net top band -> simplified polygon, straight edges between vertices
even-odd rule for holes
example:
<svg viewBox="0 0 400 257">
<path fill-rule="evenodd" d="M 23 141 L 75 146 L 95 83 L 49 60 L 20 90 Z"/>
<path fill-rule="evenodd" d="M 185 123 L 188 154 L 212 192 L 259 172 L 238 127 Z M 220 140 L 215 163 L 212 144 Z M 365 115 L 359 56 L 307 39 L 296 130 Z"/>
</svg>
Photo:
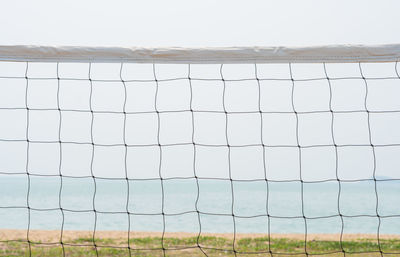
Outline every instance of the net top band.
<svg viewBox="0 0 400 257">
<path fill-rule="evenodd" d="M 400 60 L 400 44 L 391 44 L 389 45 L 341 45 L 321 46 L 299 47 L 237 47 L 215 48 L 181 48 L 177 47 L 165 48 L 116 47 L 105 47 L 51 46 L 30 46 L 26 45 L 4 46 L 0 46 L 0 61 L 19 61 L 42 62 L 118 62 L 145 63 L 289 63 L 319 63 L 323 62 L 327 63 L 360 62 L 391 62 Z"/>
</svg>

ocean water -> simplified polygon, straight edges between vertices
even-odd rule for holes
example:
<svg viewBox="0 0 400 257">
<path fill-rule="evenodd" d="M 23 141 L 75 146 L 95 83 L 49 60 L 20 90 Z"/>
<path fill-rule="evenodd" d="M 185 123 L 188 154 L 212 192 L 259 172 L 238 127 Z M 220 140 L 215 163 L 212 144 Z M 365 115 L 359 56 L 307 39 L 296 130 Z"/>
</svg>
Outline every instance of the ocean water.
<svg viewBox="0 0 400 257">
<path fill-rule="evenodd" d="M 166 231 L 207 232 L 267 233 L 269 228 L 271 233 L 305 233 L 306 228 L 308 233 L 340 233 L 342 228 L 344 233 L 377 233 L 378 227 L 381 234 L 400 234 L 400 183 L 396 181 L 378 181 L 376 189 L 373 181 L 353 182 L 341 182 L 340 195 L 338 182 L 304 183 L 302 192 L 300 182 L 272 182 L 258 181 L 232 182 L 228 181 L 199 179 L 198 186 L 195 179 L 182 179 L 164 180 L 162 189 L 160 180 L 129 180 L 129 188 L 126 180 L 106 179 L 78 178 L 63 178 L 61 191 L 61 177 L 52 177 L 30 176 L 29 188 L 27 175 L 1 175 L 0 180 L 0 229 L 26 229 L 29 223 L 30 229 L 46 229 L 59 230 L 63 226 L 63 230 L 93 230 L 95 226 L 97 230 L 162 231 L 164 225 Z"/>
</svg>

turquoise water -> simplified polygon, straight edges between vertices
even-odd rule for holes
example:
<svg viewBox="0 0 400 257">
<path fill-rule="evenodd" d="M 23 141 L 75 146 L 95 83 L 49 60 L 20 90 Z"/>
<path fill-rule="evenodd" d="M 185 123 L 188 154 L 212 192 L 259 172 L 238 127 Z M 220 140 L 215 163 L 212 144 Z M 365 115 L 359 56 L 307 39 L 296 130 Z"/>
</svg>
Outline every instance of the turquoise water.
<svg viewBox="0 0 400 257">
<path fill-rule="evenodd" d="M 163 200 L 160 180 L 129 181 L 129 194 L 127 180 L 114 180 L 96 179 L 96 193 L 94 198 L 95 186 L 92 178 L 63 178 L 61 194 L 60 189 L 61 181 L 59 177 L 48 177 L 30 176 L 30 186 L 28 199 L 28 180 L 26 175 L 1 175 L 0 180 L 0 228 L 19 229 L 26 229 L 30 220 L 30 229 L 52 229 L 59 230 L 63 224 L 65 230 L 93 230 L 96 223 L 96 230 L 128 230 L 130 220 L 130 229 L 141 231 L 163 231 L 162 207 L 165 214 L 165 231 L 199 232 L 200 224 L 202 232 L 233 232 L 234 227 L 237 233 L 268 233 L 268 222 L 272 233 L 304 233 L 307 226 L 307 233 L 341 233 L 342 224 L 338 209 L 343 215 L 344 233 L 377 233 L 379 222 L 375 211 L 381 216 L 380 233 L 400 234 L 400 183 L 395 181 L 377 181 L 378 206 L 376 202 L 375 185 L 372 181 L 356 182 L 342 182 L 339 203 L 338 198 L 339 187 L 337 182 L 303 183 L 303 196 L 300 182 L 269 182 L 261 181 L 233 182 L 233 205 L 232 201 L 232 190 L 230 181 L 199 179 L 199 196 L 197 201 L 197 185 L 195 179 L 163 180 L 164 200 Z M 27 207 L 27 199 L 31 208 L 29 213 Z M 267 207 L 270 218 L 266 217 Z M 200 216 L 196 211 L 196 201 Z M 131 214 L 128 219 L 127 208 Z M 232 217 L 232 208 L 236 219 Z M 305 224 L 303 212 L 307 219 Z M 63 211 L 59 209 L 60 203 Z M 98 212 L 95 216 L 94 209 Z"/>
</svg>

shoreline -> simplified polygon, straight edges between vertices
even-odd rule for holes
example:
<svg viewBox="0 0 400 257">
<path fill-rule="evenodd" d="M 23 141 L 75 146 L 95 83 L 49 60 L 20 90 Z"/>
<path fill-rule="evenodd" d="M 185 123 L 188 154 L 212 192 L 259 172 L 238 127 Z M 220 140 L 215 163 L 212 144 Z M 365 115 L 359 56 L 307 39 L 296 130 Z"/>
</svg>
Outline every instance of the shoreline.
<svg viewBox="0 0 400 257">
<path fill-rule="evenodd" d="M 30 241 L 51 242 L 59 241 L 61 236 L 61 230 L 30 230 L 29 235 Z M 4 241 L 11 240 L 27 240 L 27 230 L 15 229 L 0 229 L 0 240 Z M 117 239 L 122 240 L 128 238 L 128 232 L 126 231 L 96 231 L 95 236 L 96 239 Z M 74 240 L 81 238 L 93 238 L 93 231 L 65 230 L 67 231 L 63 231 L 63 241 Z M 340 241 L 341 234 L 317 233 L 319 234 L 307 234 L 307 241 Z M 355 234 L 342 234 L 342 241 L 374 240 L 377 240 L 377 234 L 353 233 Z M 162 238 L 162 232 L 132 231 L 129 234 L 129 238 Z M 287 233 L 283 233 L 281 234 L 271 234 L 271 238 L 281 239 L 305 240 L 305 234 Z M 165 232 L 164 237 L 167 238 L 190 238 L 197 237 L 199 233 L 183 232 Z M 269 234 L 253 233 L 237 233 L 235 236 L 236 239 L 251 238 L 260 238 L 267 237 Z M 200 236 L 203 237 L 216 237 L 228 239 L 233 239 L 233 233 L 214 233 L 202 232 Z M 382 239 L 400 239 L 400 234 L 381 234 L 379 238 Z"/>
</svg>

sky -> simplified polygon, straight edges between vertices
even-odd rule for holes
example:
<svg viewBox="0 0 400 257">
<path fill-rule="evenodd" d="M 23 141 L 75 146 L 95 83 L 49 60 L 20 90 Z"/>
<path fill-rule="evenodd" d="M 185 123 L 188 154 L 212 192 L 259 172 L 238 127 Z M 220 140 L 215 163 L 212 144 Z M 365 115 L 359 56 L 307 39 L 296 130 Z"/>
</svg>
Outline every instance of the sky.
<svg viewBox="0 0 400 257">
<path fill-rule="evenodd" d="M 400 43 L 400 23 L 398 13 L 400 2 L 395 0 L 365 1 L 358 0 L 318 1 L 311 0 L 293 1 L 219 0 L 124 1 L 120 0 L 108 1 L 52 1 L 48 0 L 30 1 L 7 1 L 3 0 L 0 18 L 0 45 L 79 45 L 83 46 L 188 47 L 258 46 L 304 46 L 338 44 L 387 44 Z M 371 149 L 357 150 L 352 148 L 352 152 L 340 151 L 345 179 L 372 178 Z M 305 149 L 303 163 L 313 179 L 322 179 L 335 177 L 333 148 L 327 148 L 316 153 Z M 304 88 L 299 82 L 295 105 L 307 111 L 307 108 L 327 109 L 329 88 L 326 81 L 317 81 Z M 333 104 L 347 108 L 364 109 L 365 82 L 361 81 L 337 83 Z M 287 179 L 298 178 L 297 153 L 290 150 L 275 153 L 271 148 L 268 153 L 271 176 L 276 169 L 276 178 Z M 235 103 L 241 103 L 240 108 L 257 108 L 257 85 L 252 82 L 242 82 L 239 86 L 227 84 L 227 105 L 235 109 Z M 43 81 L 39 79 L 30 83 L 29 102 L 39 108 L 56 108 L 56 81 Z M 159 104 L 167 108 L 188 109 L 187 81 L 166 84 L 167 91 L 160 91 Z M 49 140 L 57 140 L 58 112 L 46 115 L 32 112 L 31 121 L 32 135 Z M 58 172 L 57 145 L 44 149 L 37 145 L 31 147 L 31 165 L 35 170 Z M 123 98 L 123 84 L 116 83 L 111 90 L 98 82 L 95 86 L 94 108 L 119 108 Z M 171 149 L 164 151 L 165 167 L 173 171 L 168 175 L 181 175 L 177 170 L 185 172 L 192 167 L 192 149 Z M 270 104 L 291 109 L 290 96 L 291 83 L 264 84 L 265 109 Z M 62 104 L 72 104 L 70 109 L 87 108 L 89 81 L 84 81 L 77 87 L 68 87 L 68 81 L 62 81 L 61 90 L 66 90 L 61 97 Z M 233 166 L 244 168 L 250 161 L 253 165 L 247 175 L 251 177 L 263 176 L 259 149 L 245 153 L 236 148 L 232 153 Z M 199 172 L 204 171 L 204 176 L 215 176 L 214 169 L 226 174 L 226 149 L 212 152 L 198 149 L 198 159 L 213 160 L 209 166 L 199 167 Z M 212 106 L 215 95 L 216 105 L 221 104 L 221 84 L 207 87 L 199 82 L 193 82 L 194 90 L 199 90 L 194 102 L 200 109 Z M 394 156 L 398 155 L 399 149 L 377 150 L 379 176 L 397 176 L 400 165 Z M 90 142 L 90 134 L 80 135 L 82 131 L 88 131 L 88 117 L 76 117 L 65 112 L 62 124 L 72 132 L 63 136 Z M 96 154 L 103 173 L 108 173 L 110 169 L 121 171 L 118 175 L 123 177 L 123 148 L 110 152 L 99 150 Z M 9 154 L 9 162 L 1 162 L 0 168 L 24 170 L 25 145 L 0 145 L 0 153 Z M 76 149 L 72 146 L 63 150 L 66 170 L 74 170 L 73 165 L 84 167 L 87 174 L 90 157 L 90 149 Z M 309 131 L 302 135 L 311 136 L 314 130 L 323 133 L 319 137 L 330 141 L 330 114 L 299 122 Z M 139 152 L 143 157 L 130 160 L 133 167 L 138 166 L 152 173 L 141 176 L 158 177 L 157 149 Z M 260 135 L 258 131 L 243 131 L 250 122 L 255 122 L 253 128 L 259 128 L 259 117 L 249 117 L 243 120 L 237 119 L 231 135 L 239 140 L 260 140 L 252 137 Z M 269 140 L 293 140 L 286 135 L 294 135 L 293 117 L 272 117 L 265 117 L 273 124 L 284 124 L 281 129 L 274 129 L 269 133 L 276 134 Z M 25 81 L 9 81 L 2 89 L 8 92 L 1 98 L 0 104 L 17 104 L 23 97 Z M 400 140 L 396 128 L 400 127 L 400 121 L 396 117 L 389 123 L 390 116 L 374 123 L 384 127 L 373 126 L 382 136 L 376 140 Z M 352 136 L 343 140 L 357 139 L 357 132 L 361 143 L 368 143 L 365 115 L 360 114 L 352 127 L 346 126 L 352 119 L 337 119 L 338 128 L 345 132 L 362 125 L 362 134 L 353 129 Z M 179 123 L 180 117 L 169 119 L 171 125 L 164 139 L 190 141 L 190 122 L 186 128 Z M 145 87 L 131 86 L 127 94 L 142 95 L 143 99 L 137 98 L 128 103 L 142 103 L 141 108 L 152 107 L 155 84 Z M 2 128 L 0 132 L 10 132 L 25 136 L 25 110 L 19 114 L 1 113 L 3 119 L 15 121 L 14 125 Z M 121 131 L 121 116 L 114 122 L 100 118 L 95 120 L 99 138 L 114 140 L 106 136 L 114 124 L 116 131 Z M 210 135 L 215 134 L 217 139 L 224 139 L 224 134 L 218 138 L 216 131 L 224 132 L 224 125 L 205 119 L 203 125 L 197 124 L 199 131 L 204 130 L 204 140 L 210 139 Z M 31 64 L 29 71 L 29 77 L 55 77 L 55 65 Z M 293 66 L 294 75 L 324 77 L 321 66 L 304 66 L 300 64 Z M 164 67 L 165 75 L 186 77 L 187 66 L 158 66 L 157 73 L 161 76 Z M 387 102 L 372 97 L 369 101 L 371 108 L 399 109 L 397 98 L 392 97 Z M 253 66 L 237 67 L 230 71 L 227 65 L 223 75 L 240 77 L 254 76 Z M 393 80 L 385 87 L 379 88 L 371 82 L 374 96 L 398 94 L 398 88 L 393 86 L 399 80 Z M 94 65 L 91 76 L 102 75 L 111 69 L 110 76 L 119 79 L 119 66 L 98 67 Z M 134 126 L 131 130 L 155 141 L 154 126 L 139 128 Z M 378 67 L 382 73 L 375 76 L 396 76 L 393 65 Z M 154 117 L 140 118 L 133 124 L 154 124 Z M 7 70 L 24 77 L 24 65 Z M 353 71 L 359 76 L 358 65 L 351 65 L 338 71 Z M 87 76 L 87 66 L 78 66 L 80 75 Z M 77 106 L 75 95 L 81 96 L 84 106 Z M 209 74 L 219 74 L 219 67 L 212 67 Z M 110 163 L 100 163 L 106 156 L 110 157 Z M 184 134 L 178 134 L 176 127 L 183 128 Z M 152 69 L 146 66 L 147 72 L 153 78 Z M 40 162 L 47 156 L 51 160 L 47 163 Z M 311 142 L 316 144 L 332 143 L 323 141 Z M 332 64 L 327 72 L 336 70 Z M 61 65 L 60 72 L 69 71 Z M 287 65 L 283 74 L 289 75 Z M 44 125 L 49 131 L 41 129 L 40 124 Z M 329 169 L 322 168 L 328 161 Z M 11 100 L 11 94 L 20 100 Z M 281 170 L 294 171 L 282 174 Z M 282 96 L 282 101 L 273 95 Z M 210 130 L 208 124 L 216 127 Z M 115 133 L 120 140 L 121 133 Z M 35 120 L 39 125 L 35 130 Z M 278 75 L 280 68 L 275 66 Z M 189 116 L 181 120 L 190 120 Z M 109 101 L 112 96 L 115 101 Z M 358 173 L 353 170 L 359 168 Z"/>
<path fill-rule="evenodd" d="M 16 1 L 3 0 L 0 18 L 0 44 L 5 45 L 25 44 L 46 45 L 125 46 L 141 46 L 146 47 L 169 46 L 195 47 L 214 46 L 296 46 L 338 44 L 387 44 L 400 42 L 400 24 L 398 13 L 400 2 L 396 0 L 338 0 L 334 1 L 300 0 L 282 0 L 278 1 L 264 0 L 249 0 L 245 1 L 229 0 L 194 0 L 163 0 L 129 1 L 118 0 L 110 1 L 98 0 L 92 1 L 62 0 L 58 1 L 44 0 L 33 1 L 25 0 Z"/>
</svg>

